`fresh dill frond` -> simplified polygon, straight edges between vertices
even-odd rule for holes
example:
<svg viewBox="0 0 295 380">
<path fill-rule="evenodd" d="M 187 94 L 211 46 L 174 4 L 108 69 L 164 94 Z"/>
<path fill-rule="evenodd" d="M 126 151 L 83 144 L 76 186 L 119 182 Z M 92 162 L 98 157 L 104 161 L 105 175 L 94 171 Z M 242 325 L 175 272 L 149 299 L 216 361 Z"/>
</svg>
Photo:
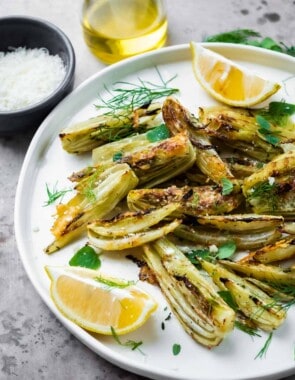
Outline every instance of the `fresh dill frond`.
<svg viewBox="0 0 295 380">
<path fill-rule="evenodd" d="M 255 357 L 254 359 L 260 358 L 261 359 L 265 357 L 268 350 L 273 336 L 273 332 L 271 332 L 265 342 L 263 346 L 256 356 Z"/>
<path fill-rule="evenodd" d="M 239 309 L 238 305 L 237 304 L 231 293 L 227 290 L 222 290 L 218 291 L 219 296 L 235 311 L 238 311 Z"/>
<path fill-rule="evenodd" d="M 160 84 L 153 83 L 149 81 L 145 81 L 138 77 L 138 84 L 121 81 L 116 83 L 114 88 L 111 90 L 105 87 L 107 93 L 112 97 L 106 101 L 103 97 L 99 96 L 99 103 L 95 105 L 97 109 L 105 111 L 104 115 L 116 115 L 121 111 L 126 111 L 126 113 L 134 111 L 136 108 L 147 105 L 154 101 L 177 93 L 180 89 L 169 87 L 170 82 L 176 78 L 176 75 L 167 80 L 164 80 L 157 67 L 156 70 L 160 80 Z"/>
<path fill-rule="evenodd" d="M 295 56 L 295 46 L 288 46 L 282 42 L 275 41 L 275 40 L 269 37 L 263 37 L 257 32 L 253 30 L 249 29 L 237 29 L 231 31 L 206 37 L 205 42 L 217 42 L 232 43 L 249 45 L 283 53 L 288 55 Z"/>
<path fill-rule="evenodd" d="M 261 337 L 261 335 L 259 334 L 257 329 L 248 325 L 244 323 L 238 322 L 240 321 L 235 321 L 234 325 L 235 325 L 236 328 L 245 333 L 253 337 L 258 336 L 256 337 Z"/>
<path fill-rule="evenodd" d="M 135 284 L 134 281 L 117 282 L 110 279 L 108 279 L 101 277 L 95 277 L 95 280 L 105 285 L 109 288 L 118 288 L 123 289 Z"/>
<path fill-rule="evenodd" d="M 237 29 L 231 31 L 213 35 L 206 37 L 205 41 L 208 42 L 220 42 L 231 43 L 244 44 L 248 42 L 250 38 L 256 37 L 260 37 L 260 35 L 258 32 L 248 29 Z"/>
<path fill-rule="evenodd" d="M 252 200 L 257 199 L 262 200 L 267 203 L 271 207 L 273 211 L 277 209 L 277 205 L 279 200 L 279 197 L 277 191 L 277 185 L 274 181 L 274 183 L 270 183 L 269 181 L 264 181 L 254 186 L 251 193 L 249 197 L 251 201 Z"/>
<path fill-rule="evenodd" d="M 81 187 L 80 192 L 84 197 L 88 199 L 89 202 L 95 202 L 97 198 L 96 194 L 94 190 L 97 185 L 97 183 L 101 174 L 102 174 L 106 167 L 102 166 L 101 167 L 95 168 L 95 170 L 83 183 Z"/>
<path fill-rule="evenodd" d="M 111 331 L 112 335 L 115 340 L 120 346 L 129 347 L 133 351 L 137 349 L 143 354 L 144 354 L 139 348 L 143 343 L 143 341 L 137 341 L 139 342 L 132 340 L 127 340 L 126 342 L 122 342 L 116 332 L 114 328 L 111 325 Z"/>
<path fill-rule="evenodd" d="M 277 295 L 276 292 L 272 297 L 280 304 L 282 308 L 286 310 L 295 305 L 295 286 L 291 284 L 282 284 L 275 282 L 268 282 L 268 284 L 278 291 Z M 289 297 L 290 297 L 290 299 L 286 301 L 287 300 L 282 300 L 282 293 Z"/>
<path fill-rule="evenodd" d="M 44 202 L 44 207 L 48 206 L 52 204 L 57 200 L 59 199 L 61 203 L 61 201 L 65 194 L 71 191 L 72 191 L 72 189 L 58 190 L 57 189 L 57 181 L 56 184 L 50 189 L 48 184 L 46 182 L 46 190 L 47 196 L 48 198 L 46 202 Z"/>
</svg>

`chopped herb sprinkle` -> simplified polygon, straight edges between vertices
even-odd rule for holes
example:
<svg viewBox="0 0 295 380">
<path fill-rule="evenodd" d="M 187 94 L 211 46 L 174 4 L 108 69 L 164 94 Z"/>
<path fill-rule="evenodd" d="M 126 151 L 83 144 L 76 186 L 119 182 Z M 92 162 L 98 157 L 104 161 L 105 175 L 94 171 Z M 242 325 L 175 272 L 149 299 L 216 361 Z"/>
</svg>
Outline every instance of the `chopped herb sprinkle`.
<svg viewBox="0 0 295 380">
<path fill-rule="evenodd" d="M 172 351 L 174 356 L 180 355 L 179 354 L 181 351 L 181 345 L 176 343 L 174 345 L 173 343 Z"/>
</svg>

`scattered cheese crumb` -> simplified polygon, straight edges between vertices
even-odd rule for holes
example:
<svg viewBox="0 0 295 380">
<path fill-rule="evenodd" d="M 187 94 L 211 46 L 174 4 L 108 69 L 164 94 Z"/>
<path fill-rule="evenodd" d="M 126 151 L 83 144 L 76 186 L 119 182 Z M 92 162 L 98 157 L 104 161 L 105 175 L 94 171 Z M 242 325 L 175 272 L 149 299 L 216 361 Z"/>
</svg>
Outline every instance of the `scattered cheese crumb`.
<svg viewBox="0 0 295 380">
<path fill-rule="evenodd" d="M 272 186 L 275 182 L 275 178 L 273 177 L 268 177 L 269 186 L 270 184 Z"/>
<path fill-rule="evenodd" d="M 217 253 L 218 251 L 218 247 L 215 245 L 210 245 L 209 248 L 209 252 L 212 253 Z"/>
<path fill-rule="evenodd" d="M 59 86 L 66 74 L 65 68 L 62 59 L 57 55 L 50 55 L 47 49 L 43 48 L 27 49 L 23 47 L 19 47 L 9 52 L 0 52 L 0 111 L 13 111 L 21 109 L 31 105 L 37 103 L 48 96 Z"/>
</svg>

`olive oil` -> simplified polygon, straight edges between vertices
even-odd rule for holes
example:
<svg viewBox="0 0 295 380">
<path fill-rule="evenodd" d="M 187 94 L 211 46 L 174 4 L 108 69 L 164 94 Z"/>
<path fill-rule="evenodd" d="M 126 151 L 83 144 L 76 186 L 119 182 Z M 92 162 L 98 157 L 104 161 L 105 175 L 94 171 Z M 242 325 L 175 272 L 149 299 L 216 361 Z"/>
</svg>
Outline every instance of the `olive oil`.
<svg viewBox="0 0 295 380">
<path fill-rule="evenodd" d="M 158 48 L 164 45 L 167 37 L 167 20 L 162 1 L 152 0 L 85 0 L 83 7 L 82 23 L 84 38 L 91 51 L 100 59 L 106 63 L 113 63 L 122 59 L 154 49 Z"/>
</svg>

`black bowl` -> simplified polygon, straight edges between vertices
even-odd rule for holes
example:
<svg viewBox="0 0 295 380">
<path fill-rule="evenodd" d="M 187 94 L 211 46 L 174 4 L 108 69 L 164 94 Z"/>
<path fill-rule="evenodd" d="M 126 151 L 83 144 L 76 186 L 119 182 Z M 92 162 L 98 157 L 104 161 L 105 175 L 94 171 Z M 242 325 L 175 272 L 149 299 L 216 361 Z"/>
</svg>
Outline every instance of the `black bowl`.
<svg viewBox="0 0 295 380">
<path fill-rule="evenodd" d="M 63 62 L 66 70 L 66 74 L 62 82 L 57 89 L 48 96 L 39 102 L 25 108 L 13 111 L 0 111 L 0 134 L 11 134 L 29 129 L 36 129 L 48 114 L 73 88 L 74 83 L 75 61 L 75 54 L 71 43 L 67 36 L 56 26 L 44 20 L 28 17 L 10 17 L 0 18 L 0 51 L 5 52 L 12 48 L 24 47 L 28 49 L 41 48 L 43 47 L 48 49 L 50 55 L 59 55 Z"/>
</svg>

